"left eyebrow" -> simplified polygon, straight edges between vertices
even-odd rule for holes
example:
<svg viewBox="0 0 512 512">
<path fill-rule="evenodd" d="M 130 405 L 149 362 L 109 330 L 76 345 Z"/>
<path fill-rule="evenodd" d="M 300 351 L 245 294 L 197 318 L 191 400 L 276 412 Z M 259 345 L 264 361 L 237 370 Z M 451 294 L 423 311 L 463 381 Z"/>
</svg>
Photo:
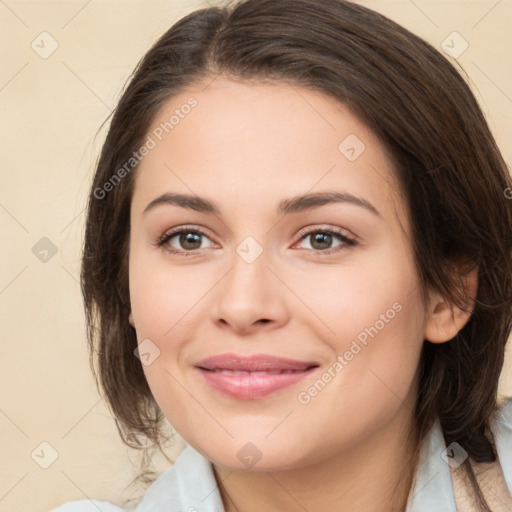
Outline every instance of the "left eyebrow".
<svg viewBox="0 0 512 512">
<path fill-rule="evenodd" d="M 287 215 L 317 208 L 327 204 L 340 203 L 349 203 L 363 208 L 377 216 L 382 218 L 381 214 L 370 202 L 363 198 L 355 196 L 349 193 L 331 192 L 320 192 L 297 196 L 283 200 L 279 204 L 277 208 L 277 214 Z M 165 193 L 151 201 L 146 207 L 143 213 L 144 214 L 160 205 L 175 205 L 202 213 L 217 215 L 221 215 L 220 210 L 216 204 L 208 199 L 193 195 L 170 193 Z"/>
<path fill-rule="evenodd" d="M 331 192 L 324 192 L 320 193 L 313 193 L 299 196 L 281 201 L 278 208 L 278 212 L 284 215 L 300 212 L 320 207 L 327 204 L 338 203 L 349 203 L 363 208 L 369 211 L 378 217 L 382 217 L 380 213 L 370 202 L 363 198 L 355 196 L 349 193 Z"/>
</svg>

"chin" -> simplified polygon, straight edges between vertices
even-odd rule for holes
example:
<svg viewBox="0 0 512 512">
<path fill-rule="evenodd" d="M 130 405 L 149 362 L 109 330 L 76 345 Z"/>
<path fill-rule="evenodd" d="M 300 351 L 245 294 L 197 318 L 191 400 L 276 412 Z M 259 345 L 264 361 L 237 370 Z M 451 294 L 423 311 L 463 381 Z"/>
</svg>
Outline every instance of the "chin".
<svg viewBox="0 0 512 512">
<path fill-rule="evenodd" d="M 298 452 L 297 447 L 284 447 L 280 441 L 276 444 L 270 442 L 248 441 L 245 435 L 242 439 L 233 439 L 219 447 L 214 447 L 210 444 L 205 446 L 201 443 L 190 443 L 200 453 L 217 466 L 232 471 L 257 472 L 276 472 L 296 468 L 305 464 L 305 455 Z"/>
</svg>

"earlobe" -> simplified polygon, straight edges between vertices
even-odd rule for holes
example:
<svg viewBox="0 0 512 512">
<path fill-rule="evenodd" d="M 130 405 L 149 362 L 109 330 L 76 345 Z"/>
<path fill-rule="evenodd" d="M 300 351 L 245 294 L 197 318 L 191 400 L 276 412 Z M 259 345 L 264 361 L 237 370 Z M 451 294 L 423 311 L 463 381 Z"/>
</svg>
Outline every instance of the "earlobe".
<svg viewBox="0 0 512 512">
<path fill-rule="evenodd" d="M 474 306 L 474 301 L 476 297 L 478 285 L 478 268 L 474 268 L 468 274 L 464 276 L 462 284 L 466 298 L 466 307 L 462 308 L 448 301 L 437 292 L 433 292 L 430 298 L 430 302 L 428 316 L 426 320 L 424 338 L 433 343 L 442 343 L 451 340 L 466 324 L 470 319 Z"/>
<path fill-rule="evenodd" d="M 129 317 L 129 322 L 131 326 L 135 328 L 135 326 L 132 312 L 130 312 Z"/>
</svg>

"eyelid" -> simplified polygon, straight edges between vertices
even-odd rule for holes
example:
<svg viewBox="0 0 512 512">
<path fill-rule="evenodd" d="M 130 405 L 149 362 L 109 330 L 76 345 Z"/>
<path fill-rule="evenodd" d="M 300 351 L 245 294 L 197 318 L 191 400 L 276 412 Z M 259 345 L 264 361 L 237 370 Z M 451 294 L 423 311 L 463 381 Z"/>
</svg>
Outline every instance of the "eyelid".
<svg viewBox="0 0 512 512">
<path fill-rule="evenodd" d="M 320 250 L 307 249 L 308 252 L 312 252 L 319 255 L 327 255 L 333 252 L 337 252 L 343 249 L 343 247 L 357 245 L 358 242 L 357 237 L 351 234 L 345 229 L 329 225 L 310 225 L 300 230 L 297 234 L 298 240 L 294 243 L 292 247 L 296 246 L 300 242 L 312 233 L 321 232 L 333 234 L 339 237 L 342 242 L 342 249 L 336 248 Z M 207 238 L 216 244 L 204 229 L 194 225 L 182 225 L 165 231 L 163 235 L 159 236 L 153 244 L 158 247 L 162 246 L 172 238 L 184 232 L 195 232 Z M 165 247 L 165 250 L 173 254 L 188 255 L 193 255 L 202 249 L 191 250 L 189 251 Z"/>
<path fill-rule="evenodd" d="M 359 244 L 358 238 L 345 229 L 336 226 L 322 225 L 314 225 L 301 229 L 298 234 L 299 240 L 291 247 L 294 247 L 313 233 L 328 233 L 335 236 L 341 241 L 340 245 L 327 249 L 320 250 L 306 249 L 308 253 L 315 255 L 315 257 L 322 257 L 340 253 Z"/>
<path fill-rule="evenodd" d="M 356 242 L 357 238 L 347 230 L 339 227 L 328 225 L 321 225 L 312 225 L 301 229 L 298 233 L 299 241 L 309 234 L 317 232 L 330 232 L 339 235 L 344 238 Z"/>
<path fill-rule="evenodd" d="M 209 239 L 215 243 L 210 235 L 203 229 L 197 226 L 193 225 L 183 225 L 168 229 L 160 236 L 156 239 L 153 245 L 159 246 L 163 244 L 171 238 L 179 234 L 184 231 L 195 232 Z M 181 252 L 194 253 L 194 251 L 179 251 Z"/>
</svg>

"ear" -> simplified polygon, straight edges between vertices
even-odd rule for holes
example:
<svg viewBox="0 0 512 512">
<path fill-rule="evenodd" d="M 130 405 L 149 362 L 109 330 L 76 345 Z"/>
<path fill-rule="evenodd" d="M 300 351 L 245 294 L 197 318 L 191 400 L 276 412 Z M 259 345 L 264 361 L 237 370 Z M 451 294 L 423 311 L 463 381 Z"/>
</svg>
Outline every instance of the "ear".
<svg viewBox="0 0 512 512">
<path fill-rule="evenodd" d="M 466 303 L 464 309 L 448 301 L 436 291 L 429 295 L 429 304 L 428 315 L 425 326 L 424 338 L 433 343 L 442 343 L 451 340 L 468 322 L 473 310 L 478 286 L 478 269 L 476 266 L 467 273 L 461 275 L 461 285 L 466 298 Z"/>
<path fill-rule="evenodd" d="M 132 312 L 130 310 L 129 317 L 129 322 L 131 326 L 135 328 L 135 326 Z"/>
</svg>

